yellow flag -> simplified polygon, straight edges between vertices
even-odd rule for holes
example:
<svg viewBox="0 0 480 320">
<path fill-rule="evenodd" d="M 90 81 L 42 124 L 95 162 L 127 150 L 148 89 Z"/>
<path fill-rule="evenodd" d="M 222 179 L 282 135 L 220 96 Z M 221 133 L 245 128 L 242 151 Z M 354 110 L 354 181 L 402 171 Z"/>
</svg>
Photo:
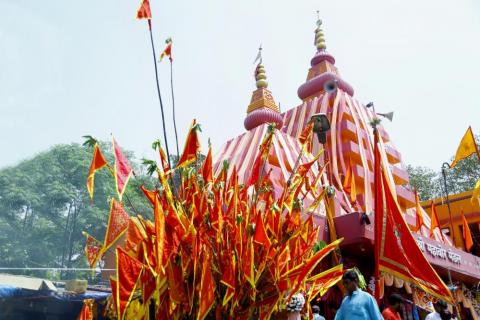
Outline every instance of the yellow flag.
<svg viewBox="0 0 480 320">
<path fill-rule="evenodd" d="M 477 182 L 473 191 L 471 200 L 473 204 L 475 198 L 479 203 L 480 206 L 480 178 Z"/>
<path fill-rule="evenodd" d="M 480 154 L 478 151 L 473 133 L 471 127 L 469 127 L 466 132 L 461 141 L 456 153 L 455 158 L 450 167 L 454 168 L 458 162 L 459 161 L 468 157 L 475 153 L 476 153 L 480 161 Z"/>
</svg>

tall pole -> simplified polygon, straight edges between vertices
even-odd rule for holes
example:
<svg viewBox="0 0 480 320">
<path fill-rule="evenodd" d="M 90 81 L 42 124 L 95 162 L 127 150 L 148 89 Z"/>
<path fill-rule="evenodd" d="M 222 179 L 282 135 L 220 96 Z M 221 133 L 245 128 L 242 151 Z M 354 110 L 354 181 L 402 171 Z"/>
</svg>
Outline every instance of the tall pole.
<svg viewBox="0 0 480 320">
<path fill-rule="evenodd" d="M 450 204 L 449 197 L 449 193 L 447 185 L 447 175 L 446 170 L 450 168 L 449 164 L 445 162 L 445 163 L 442 164 L 442 173 L 444 185 L 444 188 L 446 196 L 450 224 L 453 246 L 456 247 L 455 244 L 455 235 L 452 217 Z"/>
<path fill-rule="evenodd" d="M 176 148 L 177 154 L 177 158 L 179 158 L 178 136 L 177 131 L 176 123 L 175 106 L 175 102 L 173 84 L 173 61 L 171 57 L 169 58 L 170 62 L 170 72 L 171 92 L 172 100 L 173 118 L 174 130 L 175 134 Z"/>
<path fill-rule="evenodd" d="M 166 132 L 166 128 L 164 116 L 164 111 L 159 82 L 157 66 L 155 49 L 154 44 L 152 32 L 152 28 L 151 21 L 149 18 L 148 22 L 150 37 L 152 49 L 155 72 L 156 83 L 158 96 L 161 110 L 162 121 L 163 127 L 163 131 L 166 149 L 169 166 L 171 169 L 170 159 L 170 155 L 168 147 L 168 142 Z"/>
<path fill-rule="evenodd" d="M 380 160 L 378 157 L 378 144 L 379 140 L 378 136 L 377 123 L 373 122 L 372 123 L 374 138 L 374 183 L 375 197 L 374 201 L 375 205 L 374 211 L 375 213 L 374 236 L 374 249 L 375 267 L 374 271 L 375 285 L 375 298 L 378 304 L 380 301 L 380 283 L 379 256 L 380 240 L 379 234 L 381 234 L 381 222 L 379 218 L 379 211 L 384 209 L 377 205 L 384 199 L 376 199 L 380 196 L 381 192 L 379 192 L 382 183 L 381 180 L 381 175 L 379 176 L 380 171 L 382 170 Z"/>
</svg>

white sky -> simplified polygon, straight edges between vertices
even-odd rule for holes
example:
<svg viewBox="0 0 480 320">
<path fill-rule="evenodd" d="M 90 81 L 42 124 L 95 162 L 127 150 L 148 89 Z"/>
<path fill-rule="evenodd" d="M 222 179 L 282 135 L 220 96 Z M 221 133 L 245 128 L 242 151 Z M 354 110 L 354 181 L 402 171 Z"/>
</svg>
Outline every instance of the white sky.
<svg viewBox="0 0 480 320">
<path fill-rule="evenodd" d="M 243 122 L 254 85 L 252 63 L 261 41 L 264 48 L 264 60 L 271 91 L 283 110 L 298 106 L 297 88 L 305 81 L 310 61 L 315 51 L 313 44 L 316 10 L 320 10 L 329 53 L 334 55 L 343 78 L 353 85 L 356 97 L 364 103 L 374 100 L 377 112 L 395 111 L 394 123 L 385 124 L 405 163 L 437 169 L 454 154 L 457 146 L 469 124 L 478 135 L 480 128 L 480 18 L 480 3 L 476 0 L 327 1 L 247 0 L 163 1 L 151 0 L 155 41 L 159 53 L 170 35 L 174 42 L 174 73 L 177 119 L 182 147 L 187 128 L 194 117 L 202 124 L 204 142 L 210 136 L 216 151 L 226 140 L 244 132 Z M 107 140 L 112 132 L 121 146 L 136 152 L 137 157 L 154 157 L 150 149 L 151 142 L 162 135 L 160 111 L 157 99 L 152 58 L 146 22 L 134 20 L 139 1 L 88 0 L 76 1 L 44 0 L 0 0 L 0 167 L 12 165 L 58 143 L 82 142 L 81 136 L 88 134 Z M 175 149 L 171 110 L 168 60 L 160 65 L 161 87 L 166 108 L 171 152 Z"/>
</svg>

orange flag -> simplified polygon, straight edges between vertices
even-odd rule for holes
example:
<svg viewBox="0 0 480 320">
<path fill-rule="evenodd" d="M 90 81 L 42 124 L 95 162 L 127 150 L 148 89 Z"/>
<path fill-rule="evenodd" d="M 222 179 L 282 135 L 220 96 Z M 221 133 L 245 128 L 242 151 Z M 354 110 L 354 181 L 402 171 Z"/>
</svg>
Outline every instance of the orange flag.
<svg viewBox="0 0 480 320">
<path fill-rule="evenodd" d="M 77 319 L 78 320 L 93 320 L 93 311 L 95 300 L 93 299 L 85 299 L 83 302 L 83 306 Z"/>
<path fill-rule="evenodd" d="M 431 206 L 431 221 L 429 237 L 430 237 L 431 239 L 434 234 L 434 230 L 439 227 L 442 238 L 444 238 L 443 233 L 441 230 L 439 221 L 434 202 L 432 199 Z"/>
<path fill-rule="evenodd" d="M 163 255 L 165 247 L 165 216 L 160 202 L 158 198 L 159 197 L 155 197 L 154 212 L 154 219 L 156 239 L 157 264 L 157 272 L 165 268 L 163 259 Z"/>
<path fill-rule="evenodd" d="M 298 138 L 298 139 L 302 145 L 305 145 L 305 150 L 311 153 L 313 148 L 313 128 L 314 124 L 312 120 L 305 128 L 302 132 Z"/>
<path fill-rule="evenodd" d="M 321 155 L 323 152 L 323 148 L 314 158 L 314 159 L 308 162 L 299 165 L 297 172 L 300 177 L 304 177 L 315 163 L 316 163 L 318 159 Z"/>
<path fill-rule="evenodd" d="M 245 184 L 245 187 L 248 188 L 249 186 L 257 184 L 259 178 L 264 168 L 265 161 L 267 160 L 270 149 L 273 140 L 274 130 L 267 132 L 259 148 L 259 152 L 257 156 L 253 165 L 252 172 L 248 180 Z"/>
<path fill-rule="evenodd" d="M 424 223 L 422 215 L 421 207 L 417 190 L 415 190 L 416 206 L 416 223 L 415 227 L 411 229 L 413 231 L 411 232 L 416 232 L 420 231 L 422 226 Z"/>
<path fill-rule="evenodd" d="M 203 179 L 206 185 L 207 184 L 213 182 L 213 162 L 212 151 L 211 146 L 209 146 L 209 150 L 207 156 L 204 161 L 202 168 L 202 173 Z"/>
<path fill-rule="evenodd" d="M 466 251 L 469 253 L 473 245 L 473 241 L 470 229 L 467 221 L 462 211 L 463 230 L 463 236 L 465 244 Z"/>
<path fill-rule="evenodd" d="M 125 250 L 118 246 L 116 250 L 117 266 L 117 277 L 115 294 L 116 294 L 117 313 L 118 319 L 123 320 L 128 304 L 129 304 L 136 289 L 138 280 L 142 274 L 143 264 L 137 260 L 129 256 Z"/>
<path fill-rule="evenodd" d="M 132 251 L 137 252 L 138 246 L 141 242 L 142 240 L 147 238 L 147 235 L 141 223 L 137 217 L 130 217 L 127 231 L 127 235 L 125 243 L 125 250 L 128 252 Z"/>
<path fill-rule="evenodd" d="M 162 53 L 161 54 L 159 59 L 160 63 L 163 59 L 163 58 L 168 57 L 171 62 L 173 61 L 171 52 L 172 50 L 172 40 L 173 39 L 169 38 L 165 40 L 166 46 Z"/>
<path fill-rule="evenodd" d="M 199 124 L 197 124 L 195 119 L 194 119 L 190 128 L 185 144 L 183 152 L 176 166 L 178 168 L 187 166 L 193 162 L 197 160 L 197 154 L 200 150 L 200 140 L 199 142 L 197 131 L 201 130 Z"/>
<path fill-rule="evenodd" d="M 152 191 L 145 188 L 143 184 L 140 188 L 146 197 L 150 202 L 153 205 L 155 202 L 155 200 L 157 193 L 156 191 Z"/>
<path fill-rule="evenodd" d="M 83 234 L 86 238 L 85 250 L 85 254 L 90 267 L 90 268 L 94 268 L 97 262 L 101 256 L 102 254 L 102 250 L 103 246 L 102 243 L 86 232 L 83 232 Z"/>
<path fill-rule="evenodd" d="M 133 170 L 130 165 L 127 159 L 114 139 L 112 139 L 113 143 L 113 147 L 115 159 L 114 172 L 115 179 L 118 196 L 120 201 L 121 201 L 124 192 L 127 184 L 133 172 Z"/>
<path fill-rule="evenodd" d="M 477 147 L 473 133 L 471 127 L 469 127 L 463 137 L 457 150 L 454 160 L 450 166 L 452 168 L 454 168 L 460 160 L 464 159 L 472 155 L 472 154 L 476 154 L 479 160 L 480 160 L 480 154 Z"/>
<path fill-rule="evenodd" d="M 91 199 L 93 200 L 94 190 L 94 176 L 96 171 L 100 169 L 106 165 L 108 165 L 97 143 L 95 143 L 94 148 L 93 154 L 93 158 L 91 163 L 87 179 L 87 189 Z"/>
<path fill-rule="evenodd" d="M 104 242 L 104 251 L 107 251 L 124 233 L 127 229 L 130 217 L 129 216 L 122 206 L 121 203 L 112 198 L 111 202 L 110 211 Z"/>
<path fill-rule="evenodd" d="M 307 282 L 311 284 L 308 296 L 308 300 L 311 301 L 318 295 L 323 296 L 327 292 L 329 288 L 337 284 L 342 278 L 345 271 L 342 264 L 336 266 L 321 273 L 309 278 Z"/>
<path fill-rule="evenodd" d="M 142 0 L 141 4 L 138 10 L 137 11 L 137 19 L 152 19 L 151 11 L 150 6 L 149 0 Z"/>
<path fill-rule="evenodd" d="M 205 252 L 202 265 L 202 269 L 200 285 L 199 300 L 198 299 L 199 307 L 197 320 L 204 320 L 212 308 L 215 302 L 215 283 L 212 275 L 211 268 L 211 257 L 209 252 Z"/>
<path fill-rule="evenodd" d="M 356 203 L 357 193 L 356 189 L 355 176 L 353 171 L 353 167 L 350 159 L 349 158 L 348 168 L 347 166 L 347 171 L 343 185 L 344 190 L 348 193 L 350 194 L 350 199 L 353 205 Z"/>
</svg>

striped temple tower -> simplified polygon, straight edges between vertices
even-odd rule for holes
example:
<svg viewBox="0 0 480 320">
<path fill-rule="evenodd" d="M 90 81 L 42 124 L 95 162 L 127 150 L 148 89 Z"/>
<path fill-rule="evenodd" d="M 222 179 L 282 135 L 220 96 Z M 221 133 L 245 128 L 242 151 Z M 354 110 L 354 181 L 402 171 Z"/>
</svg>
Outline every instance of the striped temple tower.
<svg viewBox="0 0 480 320">
<path fill-rule="evenodd" d="M 378 119 L 378 115 L 354 98 L 354 88 L 342 78 L 335 64 L 335 58 L 328 52 L 320 18 L 315 31 L 315 42 L 316 52 L 311 61 L 306 80 L 296 91 L 303 103 L 281 114 L 267 86 L 265 70 L 260 59 L 255 74 L 257 89 L 253 93 L 244 124 L 248 131 L 228 141 L 217 154 L 215 167 L 217 174 L 221 169 L 223 160 L 229 161 L 232 167 L 240 168 L 239 173 L 240 183 L 247 179 L 261 140 L 260 136 L 264 130 L 267 123 L 275 122 L 279 128 L 278 143 L 271 151 L 267 166 L 274 168 L 281 167 L 283 173 L 273 179 L 279 181 L 288 176 L 299 150 L 298 138 L 312 116 L 318 113 L 326 113 L 331 125 L 325 146 L 325 157 L 319 161 L 322 167 L 328 160 L 327 168 L 321 180 L 322 187 L 331 186 L 335 188 L 334 215 L 339 216 L 354 212 L 363 212 L 369 214 L 373 212 L 373 133 L 370 123 L 373 119 Z M 383 162 L 389 164 L 388 180 L 395 188 L 397 199 L 410 224 L 415 225 L 415 196 L 409 185 L 408 174 L 401 163 L 401 155 L 390 141 L 390 137 L 381 125 L 378 125 Z M 350 169 L 353 173 L 356 189 L 356 196 L 353 202 L 351 196 L 343 187 L 346 175 Z M 422 214 L 425 224 L 420 232 L 424 235 L 429 236 L 430 216 L 422 209 Z M 314 138 L 312 154 L 317 154 L 322 147 Z M 443 242 L 440 232 L 436 230 L 434 239 Z M 320 210 L 319 217 L 326 214 Z"/>
<path fill-rule="evenodd" d="M 299 87 L 297 93 L 303 103 L 295 108 L 289 110 L 283 114 L 284 126 L 282 130 L 289 135 L 295 137 L 299 136 L 311 116 L 317 113 L 326 113 L 331 123 L 331 129 L 328 134 L 327 141 L 325 146 L 327 155 L 331 161 L 327 169 L 328 173 L 325 182 L 334 186 L 337 190 L 337 198 L 341 206 L 337 206 L 337 215 L 358 210 L 369 213 L 373 211 L 373 133 L 369 122 L 376 117 L 372 110 L 368 109 L 354 98 L 354 88 L 342 78 L 335 64 L 335 58 L 328 52 L 322 27 L 322 21 L 318 19 L 315 31 L 315 44 L 317 51 L 311 61 L 311 67 L 308 72 L 306 82 Z M 381 125 L 379 129 L 384 147 L 384 155 L 390 165 L 391 173 L 390 177 L 396 186 L 397 195 L 401 206 L 405 210 L 415 206 L 415 198 L 413 192 L 408 189 L 408 173 L 401 167 L 401 155 L 390 142 L 390 138 Z M 357 190 L 357 197 L 354 205 L 343 190 L 344 178 L 351 163 L 353 169 Z M 314 141 L 314 154 L 322 147 Z"/>
<path fill-rule="evenodd" d="M 261 59 L 261 51 L 259 51 L 260 61 L 255 70 L 256 89 L 252 94 L 251 100 L 247 110 L 247 116 L 244 122 L 244 125 L 247 130 L 251 130 L 262 124 L 271 123 L 275 123 L 278 129 L 282 127 L 283 121 L 279 107 L 277 106 L 271 93 L 268 89 L 268 85 L 266 72 Z"/>
</svg>

